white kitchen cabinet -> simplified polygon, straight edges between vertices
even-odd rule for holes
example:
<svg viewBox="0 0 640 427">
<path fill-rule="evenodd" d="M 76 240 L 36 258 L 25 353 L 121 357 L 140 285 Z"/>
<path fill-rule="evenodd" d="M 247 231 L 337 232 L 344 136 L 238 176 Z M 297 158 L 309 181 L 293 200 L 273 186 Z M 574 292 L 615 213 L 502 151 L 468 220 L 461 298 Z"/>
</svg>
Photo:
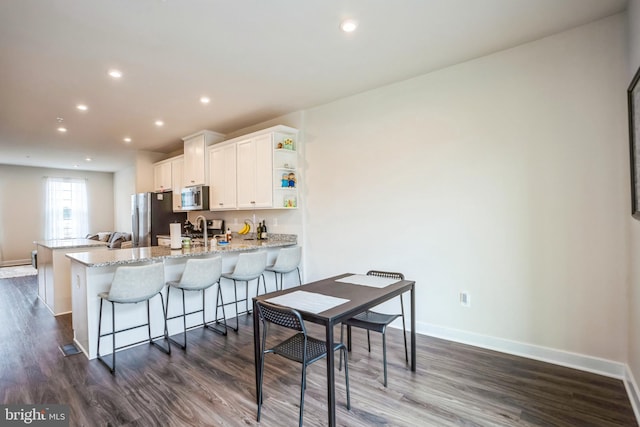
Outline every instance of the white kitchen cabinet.
<svg viewBox="0 0 640 427">
<path fill-rule="evenodd" d="M 237 202 L 238 208 L 267 208 L 272 207 L 273 201 L 273 170 L 272 157 L 273 153 L 272 134 L 268 133 L 237 142 Z"/>
<path fill-rule="evenodd" d="M 210 191 L 210 211 L 233 209 L 237 208 L 236 191 L 237 187 L 236 178 L 236 144 L 232 143 L 230 144 L 220 144 L 214 145 L 209 148 L 209 163 L 210 177 L 209 181 Z"/>
<path fill-rule="evenodd" d="M 184 157 L 183 180 L 183 187 L 199 185 L 208 185 L 208 167 L 209 163 L 206 157 L 206 150 L 208 146 L 214 143 L 222 141 L 225 135 L 210 131 L 204 130 L 183 138 L 184 144 Z"/>
<path fill-rule="evenodd" d="M 182 212 L 181 199 L 181 192 L 183 185 L 183 172 L 184 156 L 180 156 L 172 158 L 171 162 L 172 180 L 172 187 L 173 195 L 172 193 L 173 209 L 174 212 Z"/>
<path fill-rule="evenodd" d="M 171 160 L 165 160 L 154 164 L 154 192 L 163 192 L 172 189 L 172 165 Z"/>
</svg>

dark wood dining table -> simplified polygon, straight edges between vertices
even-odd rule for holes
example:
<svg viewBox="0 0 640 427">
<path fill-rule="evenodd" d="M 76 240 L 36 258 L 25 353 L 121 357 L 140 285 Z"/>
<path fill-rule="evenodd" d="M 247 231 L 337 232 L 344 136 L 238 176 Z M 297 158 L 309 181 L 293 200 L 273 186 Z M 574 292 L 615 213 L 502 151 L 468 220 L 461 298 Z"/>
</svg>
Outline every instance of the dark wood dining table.
<svg viewBox="0 0 640 427">
<path fill-rule="evenodd" d="M 295 287 L 264 294 L 253 298 L 253 316 L 256 388 L 256 403 L 258 398 L 260 360 L 262 356 L 260 346 L 260 322 L 257 307 L 257 302 L 267 300 L 282 295 L 302 290 L 309 292 L 345 299 L 349 301 L 324 311 L 317 313 L 299 310 L 303 320 L 325 326 L 326 346 L 331 349 L 334 341 L 334 327 L 346 320 L 375 306 L 404 293 L 410 291 L 411 300 L 410 304 L 411 370 L 416 372 L 415 296 L 415 282 L 410 280 L 401 280 L 383 287 L 366 286 L 364 285 L 340 282 L 336 281 L 354 274 L 347 273 Z M 327 378 L 328 426 L 336 426 L 335 395 L 335 356 L 334 352 L 329 351 L 326 358 Z"/>
</svg>

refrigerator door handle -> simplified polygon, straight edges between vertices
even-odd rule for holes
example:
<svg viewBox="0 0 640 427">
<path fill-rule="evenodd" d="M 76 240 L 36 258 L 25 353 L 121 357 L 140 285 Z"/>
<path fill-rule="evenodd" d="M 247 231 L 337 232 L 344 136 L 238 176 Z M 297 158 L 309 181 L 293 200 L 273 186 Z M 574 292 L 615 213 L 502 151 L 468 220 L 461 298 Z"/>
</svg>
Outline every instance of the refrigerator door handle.
<svg viewBox="0 0 640 427">
<path fill-rule="evenodd" d="M 137 206 L 136 206 L 134 210 L 132 224 L 133 222 L 132 238 L 134 247 L 138 247 L 139 245 L 139 210 Z"/>
</svg>

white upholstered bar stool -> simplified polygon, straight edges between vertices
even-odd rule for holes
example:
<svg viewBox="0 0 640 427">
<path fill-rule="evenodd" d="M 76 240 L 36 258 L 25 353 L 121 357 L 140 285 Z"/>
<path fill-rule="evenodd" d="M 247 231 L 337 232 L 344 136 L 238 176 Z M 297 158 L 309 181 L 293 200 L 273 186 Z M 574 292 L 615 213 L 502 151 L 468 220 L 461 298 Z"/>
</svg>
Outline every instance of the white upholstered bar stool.
<svg viewBox="0 0 640 427">
<path fill-rule="evenodd" d="M 97 355 L 98 359 L 115 375 L 116 365 L 116 351 L 136 345 L 147 341 L 169 355 L 171 351 L 167 329 L 165 307 L 161 292 L 165 284 L 164 279 L 164 266 L 161 262 L 138 266 L 121 266 L 116 269 L 109 291 L 100 293 L 100 306 L 98 332 Z M 146 301 L 147 310 L 147 323 L 119 330 L 115 330 L 115 304 L 134 304 Z M 164 332 L 162 337 L 167 340 L 167 348 L 163 347 L 156 342 L 156 337 L 151 338 L 150 313 L 149 301 L 158 294 L 162 303 L 162 317 L 164 321 Z M 121 346 L 116 348 L 116 334 L 139 328 L 148 326 L 149 339 Z M 111 331 L 102 335 L 102 309 L 104 300 L 111 303 L 111 320 L 112 326 Z M 110 365 L 100 354 L 100 345 L 101 337 L 112 336 L 112 360 Z"/>
<path fill-rule="evenodd" d="M 235 267 L 232 273 L 223 273 L 222 277 L 233 281 L 234 286 L 236 321 L 236 327 L 231 329 L 238 332 L 238 302 L 245 300 L 245 312 L 249 314 L 249 282 L 257 279 L 256 295 L 258 295 L 260 282 L 261 277 L 266 294 L 266 285 L 263 274 L 265 270 L 267 261 L 267 251 L 256 251 L 258 252 L 240 253 Z M 245 298 L 238 300 L 237 285 L 237 281 L 245 282 Z M 216 319 L 217 317 L 217 308 L 220 306 L 224 307 L 225 303 L 219 304 L 216 300 Z"/>
<path fill-rule="evenodd" d="M 222 257 L 220 255 L 212 257 L 207 257 L 191 258 L 186 261 L 184 270 L 179 280 L 166 282 L 168 286 L 167 293 L 167 321 L 178 318 L 182 318 L 183 322 L 183 339 L 181 343 L 169 336 L 169 340 L 186 351 L 187 341 L 187 330 L 202 326 L 220 334 L 226 335 L 226 321 L 223 308 L 223 321 L 224 329 L 219 329 L 210 324 L 219 322 L 217 318 L 212 321 L 206 322 L 206 290 L 214 285 L 218 284 L 217 291 L 217 298 L 222 300 L 222 296 L 219 283 L 222 272 Z M 181 291 L 182 299 L 182 313 L 170 317 L 168 316 L 171 291 L 172 289 Z M 185 292 L 201 292 L 202 296 L 202 308 L 188 312 L 186 311 L 185 296 Z M 202 323 L 187 328 L 186 322 L 187 316 L 197 313 L 202 313 Z"/>
<path fill-rule="evenodd" d="M 273 272 L 275 277 L 276 290 L 281 290 L 283 287 L 283 278 L 284 274 L 292 272 L 296 270 L 298 274 L 299 281 L 299 285 L 302 285 L 299 267 L 301 259 L 301 246 L 296 246 L 294 247 L 286 247 L 279 250 L 274 264 L 266 267 L 266 271 Z M 280 287 L 278 287 L 278 274 L 280 274 Z"/>
</svg>

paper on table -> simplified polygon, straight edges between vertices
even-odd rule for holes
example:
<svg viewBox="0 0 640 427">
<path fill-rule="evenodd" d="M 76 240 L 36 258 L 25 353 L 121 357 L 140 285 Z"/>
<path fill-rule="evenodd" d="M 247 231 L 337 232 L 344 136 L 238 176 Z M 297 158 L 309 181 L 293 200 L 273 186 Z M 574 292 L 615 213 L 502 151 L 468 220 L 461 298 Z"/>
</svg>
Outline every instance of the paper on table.
<svg viewBox="0 0 640 427">
<path fill-rule="evenodd" d="M 313 313 L 319 313 L 325 311 L 349 301 L 350 300 L 341 298 L 305 291 L 295 291 L 290 293 L 267 299 L 266 301 L 272 303 L 293 308 L 297 310 Z"/>
<path fill-rule="evenodd" d="M 336 279 L 337 282 L 347 283 L 359 285 L 369 286 L 371 287 L 382 288 L 397 282 L 400 281 L 394 278 L 389 278 L 374 276 L 364 275 L 360 274 L 356 274 L 339 279 Z"/>
</svg>

